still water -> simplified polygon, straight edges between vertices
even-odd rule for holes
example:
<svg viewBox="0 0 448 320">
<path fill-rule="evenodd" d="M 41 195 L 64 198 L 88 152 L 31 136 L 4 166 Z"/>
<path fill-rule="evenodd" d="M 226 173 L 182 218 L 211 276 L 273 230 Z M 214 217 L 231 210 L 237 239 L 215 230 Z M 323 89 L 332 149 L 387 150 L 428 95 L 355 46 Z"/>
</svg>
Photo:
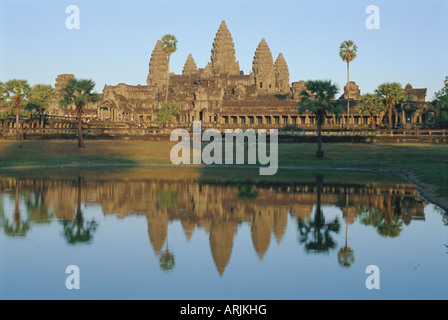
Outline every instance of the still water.
<svg viewBox="0 0 448 320">
<path fill-rule="evenodd" d="M 293 299 L 448 299 L 448 219 L 441 209 L 421 198 L 416 187 L 404 181 L 397 183 L 376 182 L 360 183 L 357 176 L 352 182 L 328 182 L 325 173 L 316 175 L 309 181 L 288 183 L 212 182 L 168 172 L 142 175 L 71 173 L 54 177 L 40 173 L 39 177 L 0 175 L 0 299 Z M 66 267 L 75 264 L 79 269 L 80 290 L 67 290 L 66 285 Z M 371 265 L 379 266 L 379 289 L 366 289 L 366 268 Z"/>
</svg>

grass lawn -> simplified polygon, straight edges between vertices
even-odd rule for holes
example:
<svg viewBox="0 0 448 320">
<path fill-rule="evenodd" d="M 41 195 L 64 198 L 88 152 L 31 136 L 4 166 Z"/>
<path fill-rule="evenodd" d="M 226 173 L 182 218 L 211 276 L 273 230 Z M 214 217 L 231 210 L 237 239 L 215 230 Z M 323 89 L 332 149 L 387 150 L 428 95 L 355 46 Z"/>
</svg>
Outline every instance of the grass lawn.
<svg viewBox="0 0 448 320">
<path fill-rule="evenodd" d="M 421 187 L 423 196 L 447 209 L 448 205 L 448 145 L 408 144 L 378 144 L 328 143 L 323 145 L 324 158 L 317 161 L 315 156 L 317 145 L 312 143 L 300 143 L 288 144 L 279 144 L 279 167 L 308 167 L 312 169 L 348 168 L 357 169 L 389 170 L 401 172 Z M 76 140 L 21 141 L 23 142 L 0 140 L 0 168 L 11 167 L 38 166 L 113 164 L 163 164 L 170 165 L 170 151 L 175 142 L 157 141 L 132 141 L 86 140 L 86 149 L 78 149 Z M 257 170 L 240 170 L 230 167 L 228 168 L 202 168 L 203 172 L 217 180 L 234 178 L 243 180 L 288 181 L 296 178 L 296 174 L 292 174 L 293 170 L 280 170 L 274 177 L 264 176 L 260 177 Z"/>
</svg>

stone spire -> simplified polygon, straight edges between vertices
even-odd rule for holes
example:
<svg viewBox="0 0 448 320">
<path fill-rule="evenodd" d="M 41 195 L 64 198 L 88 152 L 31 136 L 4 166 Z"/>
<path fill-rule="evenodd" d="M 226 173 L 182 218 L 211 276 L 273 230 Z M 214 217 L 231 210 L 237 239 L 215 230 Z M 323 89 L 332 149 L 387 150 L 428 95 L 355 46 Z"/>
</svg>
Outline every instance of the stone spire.
<svg viewBox="0 0 448 320">
<path fill-rule="evenodd" d="M 273 230 L 274 220 L 273 213 L 267 210 L 261 214 L 254 214 L 251 224 L 251 235 L 254 248 L 258 255 L 261 261 L 269 247 Z"/>
<path fill-rule="evenodd" d="M 272 55 L 270 50 L 267 44 L 265 39 L 263 38 L 260 42 L 255 52 L 253 63 L 253 72 L 255 79 L 255 84 L 257 88 L 269 91 L 275 91 L 275 75 Z"/>
<path fill-rule="evenodd" d="M 238 75 L 240 74 L 239 63 L 236 61 L 234 45 L 232 37 L 226 25 L 225 21 L 222 21 L 214 40 L 213 45 L 211 52 L 211 63 L 214 74 L 221 74 Z"/>
<path fill-rule="evenodd" d="M 182 74 L 185 75 L 196 74 L 198 71 L 197 66 L 191 54 L 189 54 L 185 63 Z"/>
<path fill-rule="evenodd" d="M 361 100 L 361 93 L 358 86 L 354 81 L 350 81 L 348 85 L 347 83 L 344 87 L 344 91 L 343 95 L 341 95 L 340 99 L 347 99 L 348 95 L 348 88 L 349 86 L 350 94 L 350 100 Z"/>
<path fill-rule="evenodd" d="M 233 239 L 236 232 L 236 226 L 234 222 L 228 221 L 214 221 L 210 233 L 210 245 L 213 258 L 215 264 L 220 275 L 222 276 L 226 267 L 228 264 L 231 256 L 233 245 Z"/>
<path fill-rule="evenodd" d="M 167 85 L 168 77 L 168 68 L 169 68 L 167 56 L 166 55 L 162 48 L 162 41 L 158 40 L 155 46 L 150 59 L 149 66 L 149 73 L 147 78 L 147 82 L 148 86 L 156 85 L 160 88 Z"/>
<path fill-rule="evenodd" d="M 289 70 L 286 62 L 282 54 L 283 53 L 280 53 L 277 58 L 274 66 L 275 72 L 275 83 L 277 90 L 281 93 L 289 93 L 290 91 L 289 76 Z"/>
</svg>

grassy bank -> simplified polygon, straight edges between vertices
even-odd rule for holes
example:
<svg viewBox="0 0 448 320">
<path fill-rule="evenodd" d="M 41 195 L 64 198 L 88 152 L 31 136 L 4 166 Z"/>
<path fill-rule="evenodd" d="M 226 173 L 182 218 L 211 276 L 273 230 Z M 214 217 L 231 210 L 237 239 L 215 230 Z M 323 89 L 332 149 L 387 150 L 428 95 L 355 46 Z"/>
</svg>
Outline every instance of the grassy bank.
<svg viewBox="0 0 448 320">
<path fill-rule="evenodd" d="M 344 143 L 324 144 L 324 159 L 318 161 L 315 157 L 316 145 L 309 143 L 279 144 L 279 166 L 290 167 L 308 167 L 312 169 L 346 168 L 361 169 L 390 170 L 403 173 L 412 181 L 422 187 L 423 195 L 430 200 L 446 208 L 448 207 L 448 145 L 398 144 L 354 144 Z M 26 141 L 20 142 L 0 140 L 0 168 L 12 167 L 35 166 L 117 164 L 163 164 L 170 165 L 170 151 L 175 142 L 150 141 L 86 141 L 86 148 L 79 150 L 76 141 L 59 140 L 49 141 Z M 287 181 L 295 176 L 288 171 L 282 170 L 273 177 L 257 177 L 257 170 L 238 170 L 231 168 L 207 168 L 209 174 L 219 180 L 220 175 L 226 178 L 232 177 L 249 180 L 256 179 L 272 179 L 276 181 Z"/>
</svg>

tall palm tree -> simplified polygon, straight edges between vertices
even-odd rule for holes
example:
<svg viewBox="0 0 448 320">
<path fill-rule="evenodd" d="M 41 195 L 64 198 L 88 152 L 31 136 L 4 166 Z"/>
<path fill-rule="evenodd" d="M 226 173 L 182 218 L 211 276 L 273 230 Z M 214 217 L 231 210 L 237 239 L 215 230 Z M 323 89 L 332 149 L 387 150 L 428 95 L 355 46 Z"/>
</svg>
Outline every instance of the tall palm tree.
<svg viewBox="0 0 448 320">
<path fill-rule="evenodd" d="M 306 89 L 301 92 L 302 99 L 299 103 L 298 113 L 301 114 L 308 110 L 316 116 L 318 131 L 318 149 L 316 155 L 320 160 L 323 156 L 321 131 L 327 114 L 334 114 L 338 115 L 342 112 L 342 107 L 339 102 L 335 100 L 335 96 L 338 91 L 337 86 L 330 81 L 332 80 L 311 80 L 306 83 Z"/>
<path fill-rule="evenodd" d="M 353 41 L 349 40 L 341 43 L 340 48 L 340 52 L 339 54 L 342 60 L 347 63 L 347 123 L 346 125 L 348 130 L 349 126 L 350 106 L 349 100 L 350 98 L 349 79 L 349 64 L 356 58 L 357 52 L 357 47 L 354 43 Z"/>
<path fill-rule="evenodd" d="M 23 106 L 24 101 L 26 100 L 28 96 L 30 91 L 30 87 L 27 80 L 20 80 L 15 79 L 7 81 L 4 85 L 4 92 L 5 100 L 9 101 L 15 109 L 16 113 L 16 122 L 17 140 L 21 140 L 20 129 L 20 112 Z"/>
<path fill-rule="evenodd" d="M 367 93 L 362 96 L 362 98 L 361 102 L 358 106 L 358 113 L 363 114 L 367 114 L 370 116 L 372 129 L 375 129 L 375 125 L 374 116 L 379 114 L 383 112 L 385 108 L 381 96 L 374 94 Z"/>
<path fill-rule="evenodd" d="M 391 83 L 384 83 L 378 86 L 378 87 L 375 91 L 376 94 L 380 95 L 383 99 L 386 111 L 388 115 L 388 128 L 391 129 L 392 127 L 392 112 L 394 107 L 405 99 L 405 91 L 402 87 L 400 83 L 394 82 Z"/>
<path fill-rule="evenodd" d="M 66 108 L 71 105 L 75 105 L 77 114 L 78 130 L 78 148 L 85 148 L 82 132 L 82 122 L 81 118 L 84 111 L 84 107 L 90 102 L 93 103 L 98 101 L 99 97 L 97 93 L 93 92 L 95 85 L 95 81 L 88 79 L 78 79 L 74 78 L 69 80 L 66 86 L 62 90 L 64 94 L 63 99 L 59 102 L 61 106 Z"/>
<path fill-rule="evenodd" d="M 162 48 L 166 55 L 168 60 L 168 73 L 166 95 L 166 103 L 168 100 L 168 91 L 170 75 L 169 71 L 170 57 L 177 49 L 177 44 L 178 40 L 176 39 L 174 35 L 168 34 L 163 36 L 161 40 L 162 42 Z"/>
</svg>

